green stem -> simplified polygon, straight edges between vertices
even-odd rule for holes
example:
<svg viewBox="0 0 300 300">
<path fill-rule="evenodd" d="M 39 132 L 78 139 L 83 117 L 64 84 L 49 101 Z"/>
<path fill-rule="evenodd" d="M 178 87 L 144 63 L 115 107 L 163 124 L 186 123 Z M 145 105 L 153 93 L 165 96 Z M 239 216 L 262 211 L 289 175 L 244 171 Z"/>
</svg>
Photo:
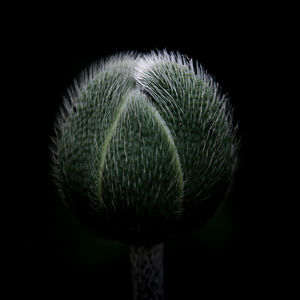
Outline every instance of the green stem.
<svg viewBox="0 0 300 300">
<path fill-rule="evenodd" d="M 130 257 L 132 274 L 133 288 L 133 300 L 164 300 L 163 275 L 163 243 L 157 245 L 148 247 L 144 246 L 130 246 Z"/>
</svg>

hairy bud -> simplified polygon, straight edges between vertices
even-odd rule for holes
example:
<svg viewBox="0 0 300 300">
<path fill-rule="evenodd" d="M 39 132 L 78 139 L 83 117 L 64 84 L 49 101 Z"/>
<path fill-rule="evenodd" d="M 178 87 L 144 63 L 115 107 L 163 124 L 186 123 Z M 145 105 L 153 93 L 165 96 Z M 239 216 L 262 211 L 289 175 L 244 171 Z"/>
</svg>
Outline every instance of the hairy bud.
<svg viewBox="0 0 300 300">
<path fill-rule="evenodd" d="M 237 164 L 238 142 L 236 138 L 236 126 L 233 125 L 231 108 L 226 97 L 221 94 L 217 85 L 202 67 L 180 54 L 169 53 L 165 51 L 143 55 L 131 53 L 119 54 L 91 67 L 69 91 L 57 121 L 52 151 L 53 172 L 59 191 L 80 221 L 102 237 L 140 245 L 159 243 L 166 239 L 199 227 L 213 215 L 230 187 Z"/>
</svg>

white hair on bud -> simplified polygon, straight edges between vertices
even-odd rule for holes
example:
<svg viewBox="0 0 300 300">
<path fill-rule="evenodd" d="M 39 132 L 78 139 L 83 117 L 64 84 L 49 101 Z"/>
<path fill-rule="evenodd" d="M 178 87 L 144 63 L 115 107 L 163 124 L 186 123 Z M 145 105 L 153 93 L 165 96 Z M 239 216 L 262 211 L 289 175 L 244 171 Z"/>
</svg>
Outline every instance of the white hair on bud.
<svg viewBox="0 0 300 300">
<path fill-rule="evenodd" d="M 65 125 L 68 121 L 68 119 L 72 117 L 80 104 L 78 100 L 82 97 L 87 88 L 90 83 L 96 80 L 98 75 L 102 73 L 102 72 L 115 66 L 122 61 L 123 65 L 133 66 L 133 61 L 135 61 L 139 55 L 139 54 L 134 51 L 129 51 L 125 52 L 120 52 L 112 56 L 102 59 L 91 64 L 78 75 L 78 77 L 73 80 L 73 84 L 67 89 L 66 93 L 63 97 L 63 101 L 58 114 L 54 123 L 54 136 L 50 137 L 50 145 L 49 147 L 51 159 L 50 164 L 50 172 L 57 189 L 58 193 L 63 200 L 65 197 L 60 180 L 60 174 L 58 156 L 57 146 Z M 118 86 L 118 83 L 112 83 L 110 90 L 112 90 Z"/>
<path fill-rule="evenodd" d="M 82 198 L 92 213 L 116 213 L 129 212 L 131 225 L 144 222 L 144 212 L 150 212 L 160 217 L 176 218 L 186 209 L 193 209 L 201 202 L 216 194 L 229 183 L 237 164 L 237 149 L 239 143 L 236 139 L 237 126 L 233 127 L 232 110 L 227 97 L 222 94 L 218 85 L 199 63 L 178 52 L 168 52 L 164 50 L 141 54 L 130 52 L 121 53 L 95 63 L 81 73 L 68 90 L 54 127 L 55 137 L 51 139 L 52 174 L 60 193 L 71 206 L 74 198 L 79 204 Z"/>
<path fill-rule="evenodd" d="M 194 61 L 178 51 L 174 52 L 173 51 L 169 52 L 165 49 L 162 51 L 156 50 L 146 54 L 142 55 L 138 58 L 137 63 L 135 69 L 134 76 L 138 83 L 143 86 L 141 80 L 153 66 L 169 61 L 177 64 L 181 66 L 186 67 L 190 70 L 202 80 L 205 84 L 210 86 L 217 85 L 212 78 L 197 61 Z"/>
</svg>

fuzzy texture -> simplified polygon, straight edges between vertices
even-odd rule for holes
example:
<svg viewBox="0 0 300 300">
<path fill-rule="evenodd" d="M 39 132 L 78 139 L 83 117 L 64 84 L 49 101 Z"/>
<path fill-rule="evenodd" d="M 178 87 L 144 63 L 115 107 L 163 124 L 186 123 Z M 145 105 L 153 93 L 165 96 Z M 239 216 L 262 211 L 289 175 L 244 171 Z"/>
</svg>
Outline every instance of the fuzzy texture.
<svg viewBox="0 0 300 300">
<path fill-rule="evenodd" d="M 145 247 L 141 246 L 140 247 L 130 246 L 130 258 L 132 274 L 133 288 L 133 300 L 164 300 L 164 285 L 163 250 L 163 242 L 161 244 L 149 247 Z"/>
<path fill-rule="evenodd" d="M 69 91 L 56 124 L 52 150 L 53 175 L 62 196 L 82 222 L 103 237 L 125 241 L 134 244 L 156 243 L 174 235 L 178 232 L 191 230 L 206 221 L 216 210 L 232 182 L 233 175 L 237 165 L 238 142 L 236 138 L 236 128 L 232 122 L 232 113 L 226 97 L 220 94 L 218 86 L 200 65 L 180 54 L 163 51 L 142 55 L 131 53 L 119 54 L 93 66 L 85 72 Z"/>
</svg>

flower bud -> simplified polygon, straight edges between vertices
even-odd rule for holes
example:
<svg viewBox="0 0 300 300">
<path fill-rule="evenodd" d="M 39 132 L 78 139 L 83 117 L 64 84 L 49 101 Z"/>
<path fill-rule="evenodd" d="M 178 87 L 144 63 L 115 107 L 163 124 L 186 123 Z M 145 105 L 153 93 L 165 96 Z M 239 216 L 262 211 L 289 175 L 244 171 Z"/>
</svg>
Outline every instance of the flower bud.
<svg viewBox="0 0 300 300">
<path fill-rule="evenodd" d="M 130 53 L 117 55 L 91 67 L 69 91 L 56 124 L 54 143 L 52 148 L 53 174 L 62 197 L 82 223 L 103 238 L 118 240 L 132 244 L 156 244 L 164 240 L 195 229 L 204 224 L 216 211 L 232 183 L 233 175 L 237 165 L 238 142 L 236 138 L 237 127 L 233 125 L 231 108 L 226 97 L 221 94 L 218 86 L 200 65 L 180 54 L 169 53 L 165 51 L 143 55 Z"/>
</svg>

